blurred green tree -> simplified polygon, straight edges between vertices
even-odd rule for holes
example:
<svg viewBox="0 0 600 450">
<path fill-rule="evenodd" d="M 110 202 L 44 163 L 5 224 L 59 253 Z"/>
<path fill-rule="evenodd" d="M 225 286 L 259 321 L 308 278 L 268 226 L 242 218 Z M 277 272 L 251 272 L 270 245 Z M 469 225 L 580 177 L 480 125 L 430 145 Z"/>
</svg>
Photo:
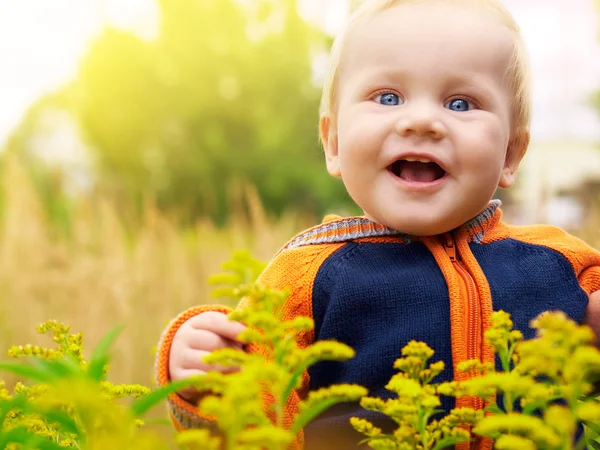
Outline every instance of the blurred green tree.
<svg viewBox="0 0 600 450">
<path fill-rule="evenodd" d="M 330 39 L 298 15 L 296 0 L 158 0 L 161 16 L 159 31 L 156 40 L 148 41 L 126 31 L 109 28 L 96 40 L 81 62 L 77 79 L 58 92 L 41 99 L 9 142 L 9 148 L 23 151 L 43 112 L 53 108 L 66 109 L 72 114 L 92 155 L 97 190 L 111 193 L 129 204 L 150 196 L 164 209 L 177 211 L 184 220 L 207 214 L 221 222 L 230 213 L 232 192 L 241 181 L 255 185 L 266 208 L 275 214 L 291 207 L 321 215 L 333 205 L 348 206 L 350 202 L 341 184 L 326 173 L 317 135 L 319 88 L 314 80 L 313 64 L 317 53 L 327 49 Z"/>
</svg>

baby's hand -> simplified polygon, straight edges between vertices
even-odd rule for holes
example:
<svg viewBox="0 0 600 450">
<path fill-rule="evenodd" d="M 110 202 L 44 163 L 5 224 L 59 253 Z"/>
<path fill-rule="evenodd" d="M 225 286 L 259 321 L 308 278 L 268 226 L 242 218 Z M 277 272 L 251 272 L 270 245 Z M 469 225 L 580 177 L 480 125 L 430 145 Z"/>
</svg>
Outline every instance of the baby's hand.
<svg viewBox="0 0 600 450">
<path fill-rule="evenodd" d="M 203 363 L 202 358 L 214 350 L 225 348 L 231 348 L 242 349 L 243 345 L 236 337 L 247 327 L 240 323 L 228 320 L 227 315 L 222 313 L 209 311 L 195 316 L 185 321 L 175 334 L 172 343 L 169 356 L 169 372 L 171 381 L 176 381 L 204 373 L 209 370 L 216 370 L 226 373 L 238 370 L 237 368 L 225 367 Z M 195 388 L 188 388 L 177 393 L 188 401 L 195 402 L 200 396 Z"/>
</svg>

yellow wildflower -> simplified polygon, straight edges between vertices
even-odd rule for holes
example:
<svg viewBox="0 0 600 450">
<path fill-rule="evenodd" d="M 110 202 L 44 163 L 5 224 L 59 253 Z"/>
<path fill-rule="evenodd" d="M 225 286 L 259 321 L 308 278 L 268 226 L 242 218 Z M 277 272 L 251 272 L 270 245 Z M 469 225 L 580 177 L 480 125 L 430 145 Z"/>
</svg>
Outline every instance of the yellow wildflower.
<svg viewBox="0 0 600 450">
<path fill-rule="evenodd" d="M 369 445 L 372 449 L 377 450 L 397 450 L 400 448 L 392 441 L 387 439 L 383 440 L 376 439 L 369 443 Z M 407 448 L 409 449 L 412 447 L 408 446 Z"/>
<path fill-rule="evenodd" d="M 593 423 L 600 423 L 600 403 L 593 401 L 586 401 L 578 404 L 575 411 L 576 416 L 579 420 L 586 421 Z"/>
<path fill-rule="evenodd" d="M 355 351 L 350 347 L 343 343 L 330 341 L 319 341 L 299 352 L 308 360 L 315 359 L 333 361 L 344 361 L 354 357 Z"/>
<path fill-rule="evenodd" d="M 531 404 L 545 404 L 552 400 L 556 396 L 558 392 L 558 387 L 553 385 L 548 385 L 540 383 L 534 383 L 526 394 L 521 398 L 520 403 L 521 407 L 525 407 Z"/>
<path fill-rule="evenodd" d="M 512 397 L 526 397 L 536 384 L 535 380 L 530 377 L 520 375 L 514 372 L 507 373 L 491 373 L 470 379 L 461 384 L 462 388 L 469 394 L 478 396 L 482 398 L 486 398 L 498 392 L 505 392 L 510 393 Z"/>
<path fill-rule="evenodd" d="M 401 376 L 394 375 L 390 380 L 386 386 L 386 389 L 396 393 L 400 397 L 415 398 L 419 396 L 422 392 L 422 387 L 417 381 Z"/>
<path fill-rule="evenodd" d="M 575 419 L 567 407 L 560 405 L 550 405 L 544 414 L 544 420 L 547 425 L 551 427 L 562 435 L 572 435 L 576 429 L 576 424 Z"/>
<path fill-rule="evenodd" d="M 411 356 L 416 357 L 424 361 L 426 361 L 434 355 L 434 351 L 425 343 L 412 340 L 406 346 L 402 348 L 401 354 L 404 356 Z"/>
<path fill-rule="evenodd" d="M 547 425 L 538 417 L 513 413 L 511 414 L 487 416 L 482 419 L 472 431 L 476 434 L 493 438 L 498 438 L 504 434 L 514 434 L 526 436 L 532 440 L 537 447 L 550 449 L 558 447 L 561 443 L 561 438 L 552 428 Z"/>
<path fill-rule="evenodd" d="M 220 438 L 212 436 L 208 430 L 204 429 L 189 429 L 177 434 L 175 438 L 178 445 L 194 450 L 219 450 L 221 447 L 221 442 Z"/>
<path fill-rule="evenodd" d="M 490 316 L 491 328 L 500 329 L 505 329 L 509 331 L 513 328 L 513 323 L 510 317 L 510 314 L 504 311 L 500 310 L 498 311 L 494 311 Z"/>
<path fill-rule="evenodd" d="M 368 394 L 367 389 L 361 386 L 352 384 L 342 384 L 340 385 L 333 385 L 326 388 L 322 388 L 315 391 L 310 391 L 307 399 L 300 403 L 300 409 L 302 410 L 309 409 L 315 403 L 322 400 L 332 398 L 337 398 L 343 401 L 355 401 Z"/>
<path fill-rule="evenodd" d="M 401 400 L 391 399 L 386 402 L 385 408 L 381 411 L 385 414 L 391 417 L 406 417 L 412 415 L 416 415 L 419 410 L 419 406 L 414 403 L 407 403 Z"/>
<path fill-rule="evenodd" d="M 364 409 L 381 412 L 385 409 L 386 405 L 385 401 L 379 398 L 367 397 L 361 398 L 360 404 Z"/>
<path fill-rule="evenodd" d="M 473 360 L 461 361 L 457 366 L 457 370 L 460 372 L 465 372 L 486 373 L 494 370 L 493 365 L 487 364 L 482 362 L 478 360 L 472 359 Z"/>
<path fill-rule="evenodd" d="M 510 434 L 506 434 L 501 436 L 496 440 L 495 445 L 495 449 L 500 450 L 536 450 L 537 448 L 535 444 L 531 440 L 517 435 Z"/>
<path fill-rule="evenodd" d="M 271 424 L 267 424 L 259 427 L 243 430 L 239 435 L 239 442 L 243 445 L 257 445 L 257 448 L 265 448 L 264 443 L 268 442 L 271 448 L 285 448 L 291 443 L 295 436 L 290 432 L 281 428 L 276 427 Z"/>
<path fill-rule="evenodd" d="M 284 329 L 288 330 L 292 330 L 297 332 L 300 331 L 308 331 L 314 329 L 314 320 L 308 317 L 300 316 L 288 321 L 282 323 Z"/>
<path fill-rule="evenodd" d="M 447 382 L 441 383 L 436 387 L 436 391 L 439 395 L 450 396 L 455 396 L 457 392 L 458 384 L 457 382 L 453 381 L 451 382 Z"/>
<path fill-rule="evenodd" d="M 440 420 L 440 426 L 447 426 L 452 428 L 456 427 L 461 424 L 475 424 L 483 418 L 484 414 L 482 410 L 476 410 L 472 408 L 464 407 L 452 409 L 449 414 Z"/>
<path fill-rule="evenodd" d="M 350 420 L 352 427 L 357 431 L 367 436 L 372 437 L 378 436 L 382 434 L 382 430 L 380 428 L 376 427 L 369 421 L 361 418 L 352 417 Z"/>
</svg>

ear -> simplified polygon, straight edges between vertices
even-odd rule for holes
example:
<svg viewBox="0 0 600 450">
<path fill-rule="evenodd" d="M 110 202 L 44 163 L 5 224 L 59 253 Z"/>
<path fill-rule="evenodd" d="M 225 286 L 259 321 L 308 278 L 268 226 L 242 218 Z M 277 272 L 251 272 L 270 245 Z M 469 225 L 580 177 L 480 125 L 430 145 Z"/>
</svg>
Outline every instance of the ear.
<svg viewBox="0 0 600 450">
<path fill-rule="evenodd" d="M 504 166 L 500 178 L 498 186 L 501 188 L 510 188 L 514 183 L 519 165 L 528 147 L 530 138 L 530 134 L 528 130 L 524 128 L 520 128 L 510 140 L 507 149 Z"/>
<path fill-rule="evenodd" d="M 326 166 L 329 173 L 335 177 L 341 177 L 341 172 L 339 163 L 338 148 L 338 137 L 335 123 L 332 121 L 330 116 L 324 115 L 320 117 L 319 125 L 320 137 L 324 149 L 326 160 Z"/>
</svg>

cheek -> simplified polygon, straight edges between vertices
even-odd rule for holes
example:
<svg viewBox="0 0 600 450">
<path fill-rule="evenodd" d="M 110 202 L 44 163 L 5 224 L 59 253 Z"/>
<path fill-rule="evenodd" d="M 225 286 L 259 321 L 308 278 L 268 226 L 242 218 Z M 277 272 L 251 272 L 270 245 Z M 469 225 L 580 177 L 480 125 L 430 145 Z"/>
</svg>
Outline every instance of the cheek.
<svg viewBox="0 0 600 450">
<path fill-rule="evenodd" d="M 471 143 L 466 146 L 463 161 L 467 165 L 472 169 L 476 168 L 481 171 L 484 171 L 488 173 L 497 171 L 503 169 L 508 141 L 506 133 L 503 133 L 501 127 L 496 124 L 491 124 L 486 126 L 482 126 L 474 130 L 467 136 L 466 142 Z"/>
<path fill-rule="evenodd" d="M 363 164 L 366 162 L 373 160 L 374 153 L 378 146 L 375 139 L 369 137 L 366 129 L 361 130 L 356 127 L 350 131 L 340 135 L 339 136 L 339 153 L 342 164 Z"/>
<path fill-rule="evenodd" d="M 367 160 L 380 150 L 390 132 L 392 127 L 387 120 L 383 117 L 370 114 L 357 114 L 351 117 L 340 118 L 338 131 L 340 151 L 346 150 L 347 153 L 352 153 L 355 157 Z"/>
</svg>

